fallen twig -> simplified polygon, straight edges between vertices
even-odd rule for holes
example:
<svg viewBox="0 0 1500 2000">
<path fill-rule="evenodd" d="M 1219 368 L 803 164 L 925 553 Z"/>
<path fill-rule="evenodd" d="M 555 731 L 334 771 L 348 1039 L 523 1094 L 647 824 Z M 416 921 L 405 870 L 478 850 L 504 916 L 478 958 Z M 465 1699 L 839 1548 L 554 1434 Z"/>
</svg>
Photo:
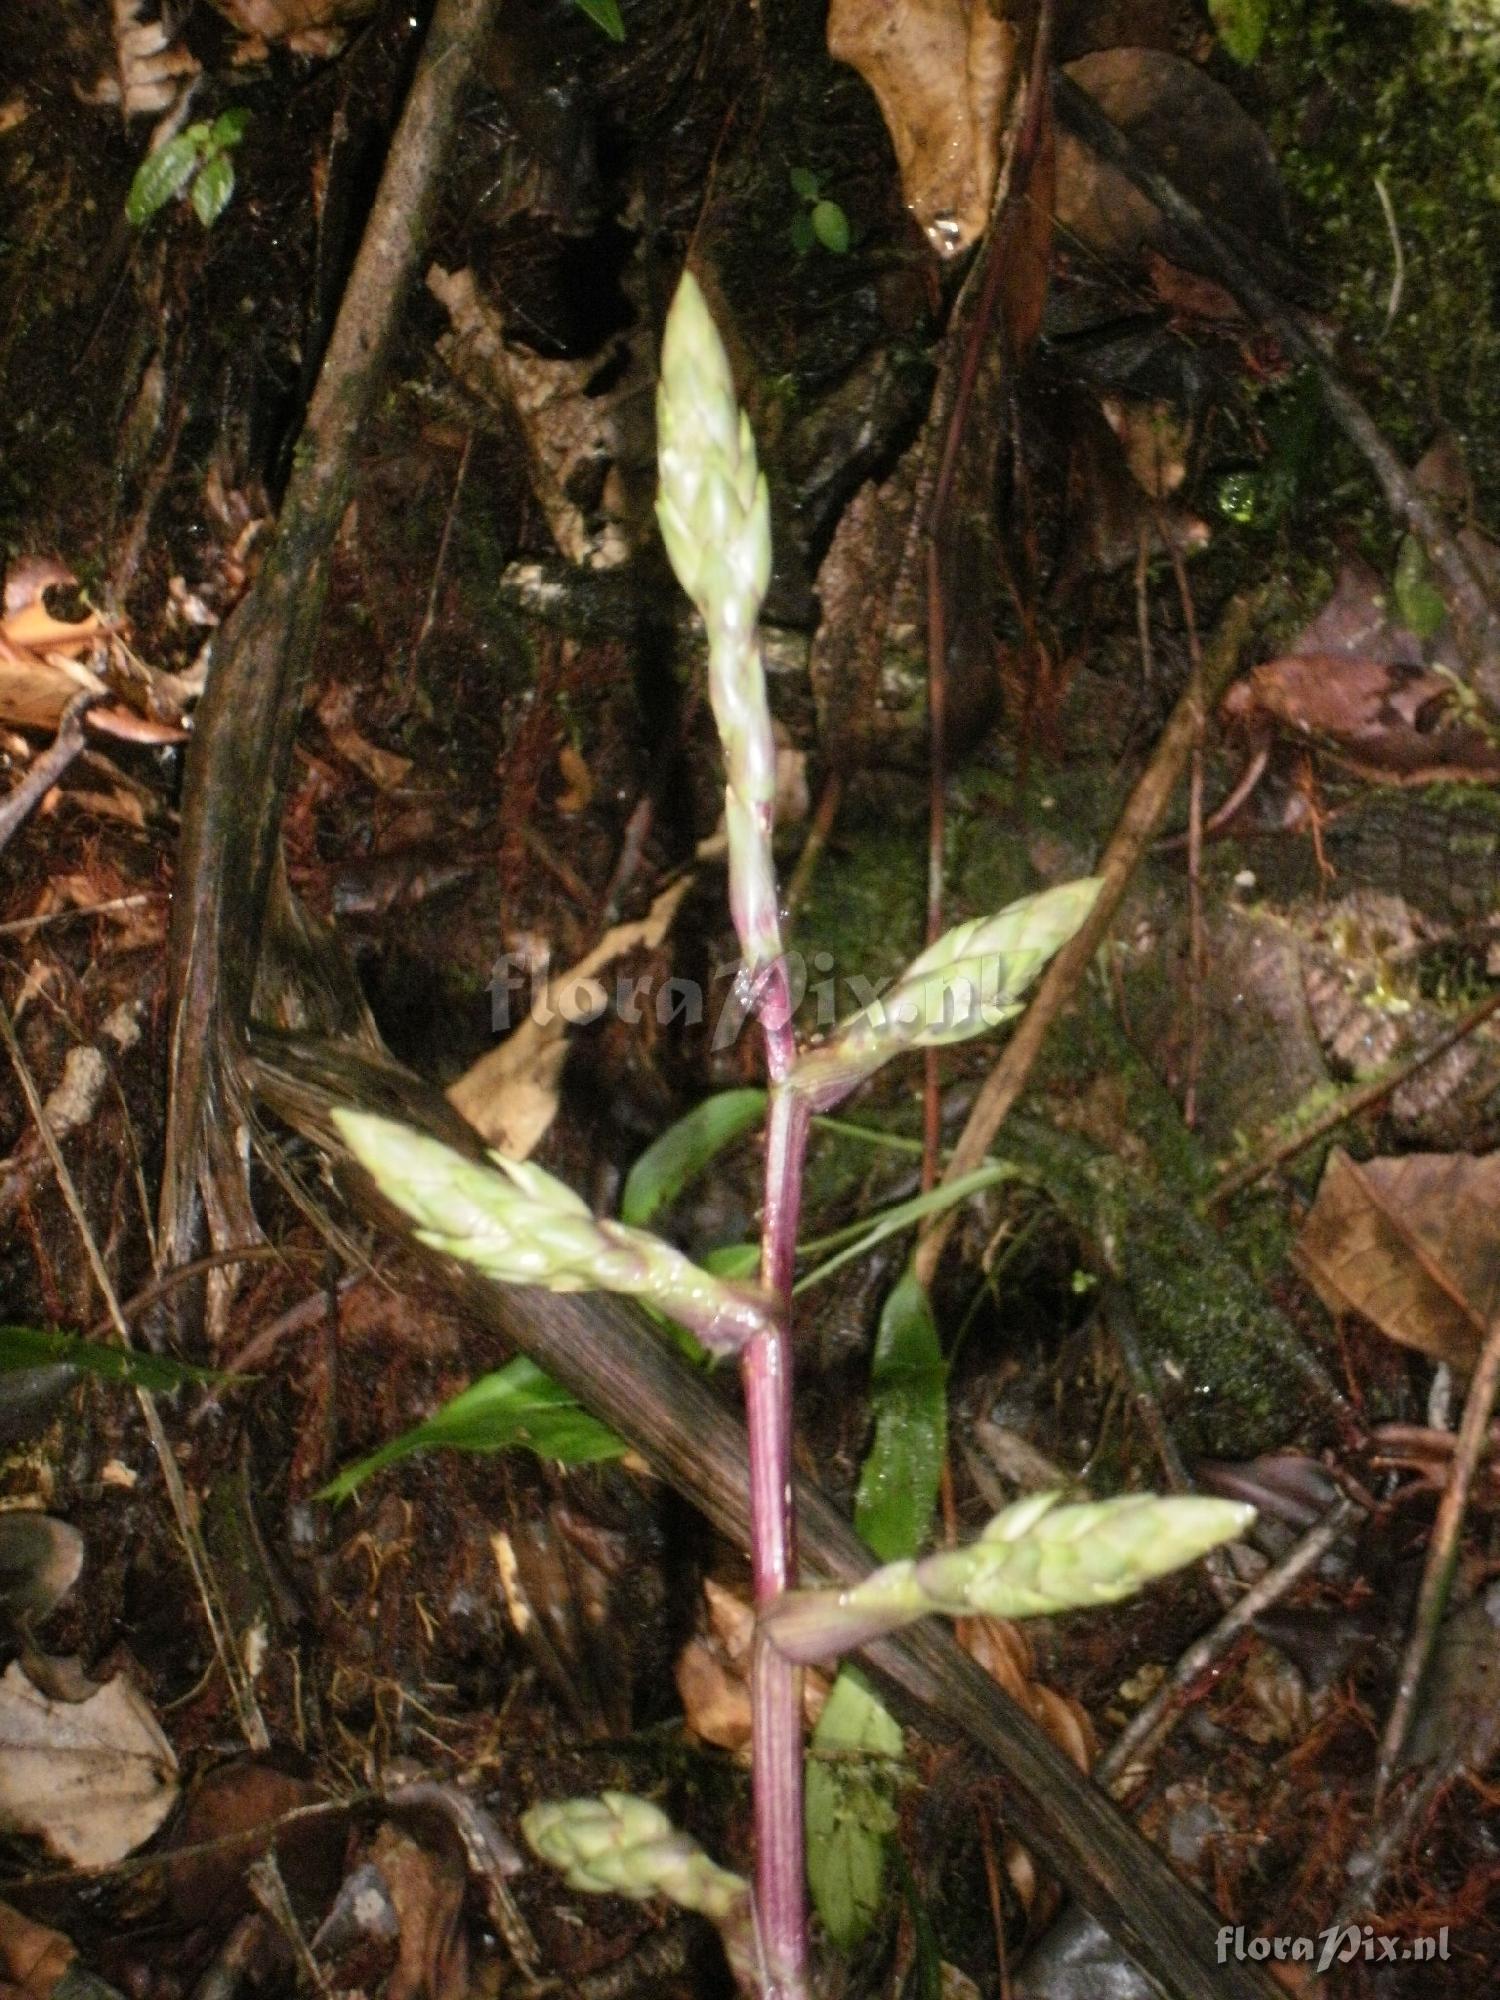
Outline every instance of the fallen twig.
<svg viewBox="0 0 1500 2000">
<path fill-rule="evenodd" d="M 1491 1323 L 1472 1378 L 1451 1466 L 1434 1524 L 1410 1636 L 1403 1656 L 1397 1690 L 1381 1743 L 1376 1782 L 1377 1809 L 1403 1754 L 1420 1692 L 1437 1640 L 1457 1562 L 1459 1537 L 1476 1472 L 1487 1443 L 1488 1426 L 1500 1388 L 1500 1320 Z"/>
<path fill-rule="evenodd" d="M 1390 1071 L 1351 1090 L 1304 1129 L 1284 1139 L 1262 1155 L 1225 1173 L 1211 1199 L 1216 1208 L 1286 1163 L 1342 1125 L 1376 1105 L 1456 1045 L 1500 1009 L 1500 991 L 1496 991 L 1470 1009 L 1423 1050 Z"/>
<path fill-rule="evenodd" d="M 954 1181 L 979 1165 L 1029 1078 L 1048 1031 L 1082 979 L 1165 812 L 1192 747 L 1203 707 L 1215 701 L 1235 670 L 1252 618 L 1253 600 L 1243 597 L 1233 600 L 1205 660 L 1201 687 L 1191 683 L 1178 701 L 1149 762 L 1131 794 L 1097 868 L 1103 886 L 1088 918 L 1051 961 L 1005 1050 L 980 1091 L 945 1170 L 944 1182 Z M 950 1209 L 918 1243 L 916 1274 L 929 1285 L 958 1214 Z"/>
</svg>

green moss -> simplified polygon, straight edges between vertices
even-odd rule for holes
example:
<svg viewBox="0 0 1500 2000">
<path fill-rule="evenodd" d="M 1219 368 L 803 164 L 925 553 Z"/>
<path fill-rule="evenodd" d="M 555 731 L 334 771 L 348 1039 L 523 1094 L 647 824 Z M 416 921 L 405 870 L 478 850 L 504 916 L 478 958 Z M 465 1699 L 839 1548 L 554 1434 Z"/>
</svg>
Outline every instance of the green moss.
<svg viewBox="0 0 1500 2000">
<path fill-rule="evenodd" d="M 1495 310 L 1495 274 L 1500 268 L 1500 13 L 1473 0 L 1440 0 L 1425 12 L 1352 4 L 1347 0 L 1307 0 L 1277 12 L 1261 70 L 1275 112 L 1269 125 L 1290 191 L 1304 213 L 1304 259 L 1333 289 L 1332 312 L 1347 345 L 1343 363 L 1396 447 L 1414 459 L 1440 422 L 1458 431 L 1485 511 L 1500 503 L 1500 327 Z M 1405 266 L 1401 301 L 1386 326 L 1396 259 L 1376 180 L 1389 196 Z M 1494 23 L 1482 46 L 1471 31 L 1477 14 Z"/>
</svg>

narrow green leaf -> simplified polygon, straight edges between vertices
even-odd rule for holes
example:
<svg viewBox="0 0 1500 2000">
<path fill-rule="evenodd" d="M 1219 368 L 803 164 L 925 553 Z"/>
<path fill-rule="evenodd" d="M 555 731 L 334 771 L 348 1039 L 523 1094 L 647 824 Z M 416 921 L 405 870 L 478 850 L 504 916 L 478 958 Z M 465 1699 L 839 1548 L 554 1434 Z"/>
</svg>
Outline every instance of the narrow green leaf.
<svg viewBox="0 0 1500 2000">
<path fill-rule="evenodd" d="M 789 179 L 792 190 L 801 199 L 810 203 L 818 200 L 820 188 L 817 175 L 803 165 L 790 169 Z"/>
<path fill-rule="evenodd" d="M 16 1326 L 0 1326 L 0 1374 L 62 1364 L 106 1380 L 157 1391 L 169 1391 L 191 1383 L 219 1383 L 232 1378 L 224 1372 L 193 1366 L 162 1355 L 91 1342 L 63 1332 Z"/>
<path fill-rule="evenodd" d="M 949 1184 L 941 1183 L 925 1194 L 892 1207 L 806 1247 L 823 1251 L 838 1242 L 848 1246 L 802 1277 L 793 1288 L 796 1296 L 827 1279 L 845 1264 L 865 1254 L 889 1237 L 983 1190 L 1006 1180 L 1024 1178 L 1017 1169 L 1008 1162 L 994 1161 Z"/>
<path fill-rule="evenodd" d="M 1241 65 L 1253 63 L 1260 50 L 1270 21 L 1270 0 L 1208 0 L 1209 12 L 1220 40 L 1230 55 Z"/>
<path fill-rule="evenodd" d="M 809 213 L 804 211 L 798 213 L 789 226 L 788 237 L 793 252 L 798 256 L 804 256 L 809 253 L 818 239 Z"/>
<path fill-rule="evenodd" d="M 239 144 L 247 129 L 252 115 L 247 106 L 230 106 L 216 118 L 209 129 L 208 140 L 210 147 L 215 150 L 226 151 Z"/>
<path fill-rule="evenodd" d="M 137 170 L 128 193 L 125 208 L 126 219 L 133 226 L 142 226 L 180 192 L 198 167 L 208 127 L 193 126 L 175 136 L 146 156 Z"/>
<path fill-rule="evenodd" d="M 193 182 L 189 198 L 201 224 L 206 228 L 211 227 L 222 213 L 232 195 L 235 183 L 235 170 L 229 153 L 219 152 L 209 158 Z"/>
<path fill-rule="evenodd" d="M 521 1446 L 564 1464 L 586 1464 L 621 1456 L 627 1448 L 622 1440 L 580 1406 L 574 1398 L 523 1356 L 473 1383 L 426 1421 L 390 1440 L 371 1455 L 344 1469 L 317 1497 L 345 1500 L 372 1474 L 413 1453 L 439 1447 L 487 1454 Z"/>
<path fill-rule="evenodd" d="M 1443 597 L 1432 581 L 1429 564 L 1421 542 L 1409 533 L 1400 544 L 1394 578 L 1394 594 L 1397 608 L 1403 624 L 1419 639 L 1428 640 L 1439 631 L 1446 619 L 1447 611 Z"/>
<path fill-rule="evenodd" d="M 637 1159 L 626 1178 L 620 1205 L 621 1221 L 633 1226 L 645 1226 L 661 1210 L 671 1206 L 687 1185 L 697 1178 L 720 1152 L 763 1118 L 767 1093 L 758 1087 L 725 1091 L 705 1100 L 663 1132 Z"/>
<path fill-rule="evenodd" d="M 625 39 L 625 27 L 617 0 L 574 0 L 574 4 L 589 18 L 597 24 L 609 38 L 618 43 L 623 43 Z"/>
<path fill-rule="evenodd" d="M 879 1910 L 890 1839 L 897 1823 L 895 1794 L 903 1748 L 902 1731 L 857 1670 L 846 1666 L 838 1674 L 813 1735 L 806 1775 L 806 1819 L 809 1884 L 817 1911 L 834 1944 L 847 1952 L 865 1935 Z"/>
<path fill-rule="evenodd" d="M 842 255 L 850 248 L 850 230 L 847 216 L 839 204 L 823 198 L 815 203 L 810 213 L 810 223 L 818 242 L 830 252 Z"/>
<path fill-rule="evenodd" d="M 909 1265 L 883 1307 L 872 1365 L 872 1402 L 875 1418 L 874 1437 L 861 1471 L 854 1512 L 857 1530 L 883 1562 L 913 1556 L 926 1540 L 937 1494 L 946 1439 L 947 1371 L 927 1291 Z"/>
</svg>

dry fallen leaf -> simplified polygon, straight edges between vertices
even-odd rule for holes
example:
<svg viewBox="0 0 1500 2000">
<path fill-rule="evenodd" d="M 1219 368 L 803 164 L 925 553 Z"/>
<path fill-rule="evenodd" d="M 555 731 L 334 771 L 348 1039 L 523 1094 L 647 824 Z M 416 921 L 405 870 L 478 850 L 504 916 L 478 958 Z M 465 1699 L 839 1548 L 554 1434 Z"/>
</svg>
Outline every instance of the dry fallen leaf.
<svg viewBox="0 0 1500 2000">
<path fill-rule="evenodd" d="M 858 70 L 875 94 L 894 147 L 906 201 L 939 256 L 953 257 L 976 241 L 987 223 L 998 174 L 1001 134 L 1014 76 L 1016 33 L 1000 0 L 831 0 L 826 38 L 830 55 Z"/>
<path fill-rule="evenodd" d="M 687 1725 L 704 1741 L 737 1754 L 748 1751 L 752 1732 L 749 1679 L 756 1620 L 750 1603 L 710 1578 L 704 1581 L 705 1628 L 687 1641 L 677 1658 L 674 1674 Z M 827 1698 L 830 1682 L 825 1675 L 811 1670 L 803 1675 L 803 1714 L 809 1730 L 815 1726 Z"/>
<path fill-rule="evenodd" d="M 1500 1304 L 1500 1155 L 1422 1154 L 1357 1163 L 1337 1148 L 1332 1154 L 1295 1250 L 1296 1260 L 1331 1313 L 1360 1312 L 1391 1339 L 1467 1371 L 1474 1364 L 1481 1339 Z"/>
<path fill-rule="evenodd" d="M 557 1108 L 559 1083 L 567 1052 L 567 1034 L 571 1024 L 596 1017 L 607 1000 L 597 976 L 635 948 L 655 949 L 662 943 L 694 878 L 688 875 L 658 895 L 644 919 L 614 926 L 585 957 L 536 995 L 527 1016 L 499 1047 L 480 1058 L 447 1092 L 450 1101 L 492 1146 L 514 1159 L 526 1159 L 550 1127 Z"/>
<path fill-rule="evenodd" d="M 9 1905 L 0 1902 L 0 1992 L 22 1996 L 22 2000 L 49 2000 L 76 1957 L 75 1946 L 64 1936 L 25 1917 Z"/>
<path fill-rule="evenodd" d="M 1454 717 L 1456 688 L 1451 676 L 1403 663 L 1334 655 L 1293 654 L 1261 664 L 1230 688 L 1221 705 L 1221 717 L 1250 735 L 1279 728 L 1309 740 L 1363 777 L 1388 784 L 1423 785 L 1438 782 L 1500 782 L 1500 752 L 1484 730 Z"/>
<path fill-rule="evenodd" d="M 35 1686 L 16 1661 L 0 1681 L 0 1828 L 40 1838 L 58 1858 L 81 1868 L 114 1864 L 150 1839 L 166 1819 L 178 1796 L 175 1755 L 141 1694 L 119 1675 L 78 1703 L 54 1700 Z"/>
</svg>

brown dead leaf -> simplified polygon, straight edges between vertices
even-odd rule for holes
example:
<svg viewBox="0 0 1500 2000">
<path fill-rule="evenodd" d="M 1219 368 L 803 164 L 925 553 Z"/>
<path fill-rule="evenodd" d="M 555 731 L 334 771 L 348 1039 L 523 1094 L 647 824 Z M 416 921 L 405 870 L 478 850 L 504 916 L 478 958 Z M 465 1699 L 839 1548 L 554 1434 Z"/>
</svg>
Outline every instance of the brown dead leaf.
<svg viewBox="0 0 1500 2000">
<path fill-rule="evenodd" d="M 593 797 L 593 778 L 586 761 L 572 744 L 564 743 L 558 753 L 558 764 L 565 788 L 558 796 L 556 803 L 559 811 L 566 814 L 576 814 L 586 809 Z"/>
<path fill-rule="evenodd" d="M 526 1159 L 548 1130 L 555 1114 L 570 1025 L 598 1017 L 609 999 L 597 976 L 634 949 L 655 950 L 663 941 L 695 877 L 686 876 L 656 896 L 646 918 L 614 926 L 585 957 L 538 992 L 526 1017 L 499 1047 L 479 1059 L 448 1091 L 449 1100 L 491 1145 L 511 1158 Z"/>
<path fill-rule="evenodd" d="M 1097 1739 L 1086 1711 L 1078 1704 L 1036 1679 L 1033 1649 L 1020 1626 L 1009 1620 L 978 1618 L 959 1621 L 954 1631 L 960 1645 L 1037 1723 L 1083 1772 L 1089 1772 L 1098 1750 Z"/>
<path fill-rule="evenodd" d="M 1188 452 L 1192 441 L 1192 421 L 1165 401 L 1143 401 L 1110 395 L 1101 399 L 1101 412 L 1120 443 L 1132 476 L 1147 495 L 1159 501 L 1176 491 L 1186 477 Z"/>
<path fill-rule="evenodd" d="M 1281 729 L 1306 737 L 1360 775 L 1386 784 L 1413 785 L 1441 782 L 1500 782 L 1500 751 L 1481 729 L 1453 719 L 1456 689 L 1450 676 L 1407 664 L 1323 654 L 1297 654 L 1265 662 L 1230 688 L 1220 708 L 1225 721 L 1247 731 Z"/>
<path fill-rule="evenodd" d="M 335 683 L 328 687 L 318 702 L 317 713 L 331 744 L 345 760 L 383 791 L 396 790 L 405 783 L 412 771 L 412 759 L 373 744 L 352 722 L 356 701 L 355 691 L 346 685 Z"/>
<path fill-rule="evenodd" d="M 1197 66 L 1173 54 L 1151 48 L 1119 47 L 1098 51 L 1066 65 L 1066 74 L 1091 96 L 1114 123 L 1213 220 L 1230 223 L 1255 240 L 1287 241 L 1286 206 L 1273 153 L 1265 136 L 1226 90 Z M 1158 209 L 1116 169 L 1063 129 L 1057 139 L 1057 219 L 1059 231 L 1107 262 L 1129 267 L 1155 251 L 1173 254 L 1172 236 Z"/>
<path fill-rule="evenodd" d="M 710 1578 L 704 1581 L 705 1627 L 685 1644 L 673 1670 L 687 1725 L 704 1741 L 737 1754 L 747 1753 L 752 1733 L 749 1678 L 755 1628 L 754 1610 L 745 1599 Z M 829 1681 L 823 1674 L 810 1670 L 803 1677 L 804 1718 L 809 1729 L 815 1726 L 828 1695 Z"/>
<path fill-rule="evenodd" d="M 344 25 L 374 12 L 375 0 L 211 0 L 214 7 L 242 34 L 268 44 L 285 42 L 297 53 L 320 56 L 336 52 L 341 45 Z"/>
<path fill-rule="evenodd" d="M 906 202 L 939 256 L 954 257 L 976 241 L 987 223 L 998 174 L 1001 135 L 1014 78 L 1016 34 L 1003 6 L 988 0 L 831 0 L 827 29 L 828 53 L 858 70 L 875 94 L 894 147 Z"/>
<path fill-rule="evenodd" d="M 1484 1333 L 1500 1306 L 1500 1155 L 1420 1154 L 1356 1164 L 1343 1150 L 1334 1150 L 1293 1254 L 1331 1313 L 1357 1312 L 1373 1322 L 1388 1338 L 1465 1370 L 1472 1368 Z"/>
<path fill-rule="evenodd" d="M 24 2000 L 48 2000 L 76 1957 L 75 1947 L 66 1937 L 24 1916 L 9 1905 L 0 1903 L 0 1980 Z"/>
<path fill-rule="evenodd" d="M 386 2000 L 463 2000 L 469 1989 L 469 1956 L 462 1915 L 468 1875 L 457 1843 L 447 1839 L 437 1852 L 389 1823 L 379 1827 L 371 1856 L 386 1885 L 400 1925 L 397 1963 L 385 1988 Z"/>
<path fill-rule="evenodd" d="M 144 1699 L 131 1684 L 118 1675 L 78 1702 L 55 1700 L 38 1688 L 15 1661 L 0 1682 L 0 1826 L 40 1838 L 58 1858 L 79 1867 L 108 1866 L 152 1838 L 173 1807 L 178 1791 L 175 1756 Z"/>
<path fill-rule="evenodd" d="M 171 1836 L 166 1881 L 172 1912 L 183 1925 L 193 1927 L 239 1913 L 251 1905 L 244 1870 L 270 1848 L 300 1898 L 305 1889 L 311 1902 L 327 1899 L 338 1883 L 346 1829 L 339 1819 L 307 1819 L 280 1825 L 292 1813 L 325 1800 L 327 1795 L 317 1786 L 246 1755 L 205 1773 L 195 1784 Z"/>
</svg>

